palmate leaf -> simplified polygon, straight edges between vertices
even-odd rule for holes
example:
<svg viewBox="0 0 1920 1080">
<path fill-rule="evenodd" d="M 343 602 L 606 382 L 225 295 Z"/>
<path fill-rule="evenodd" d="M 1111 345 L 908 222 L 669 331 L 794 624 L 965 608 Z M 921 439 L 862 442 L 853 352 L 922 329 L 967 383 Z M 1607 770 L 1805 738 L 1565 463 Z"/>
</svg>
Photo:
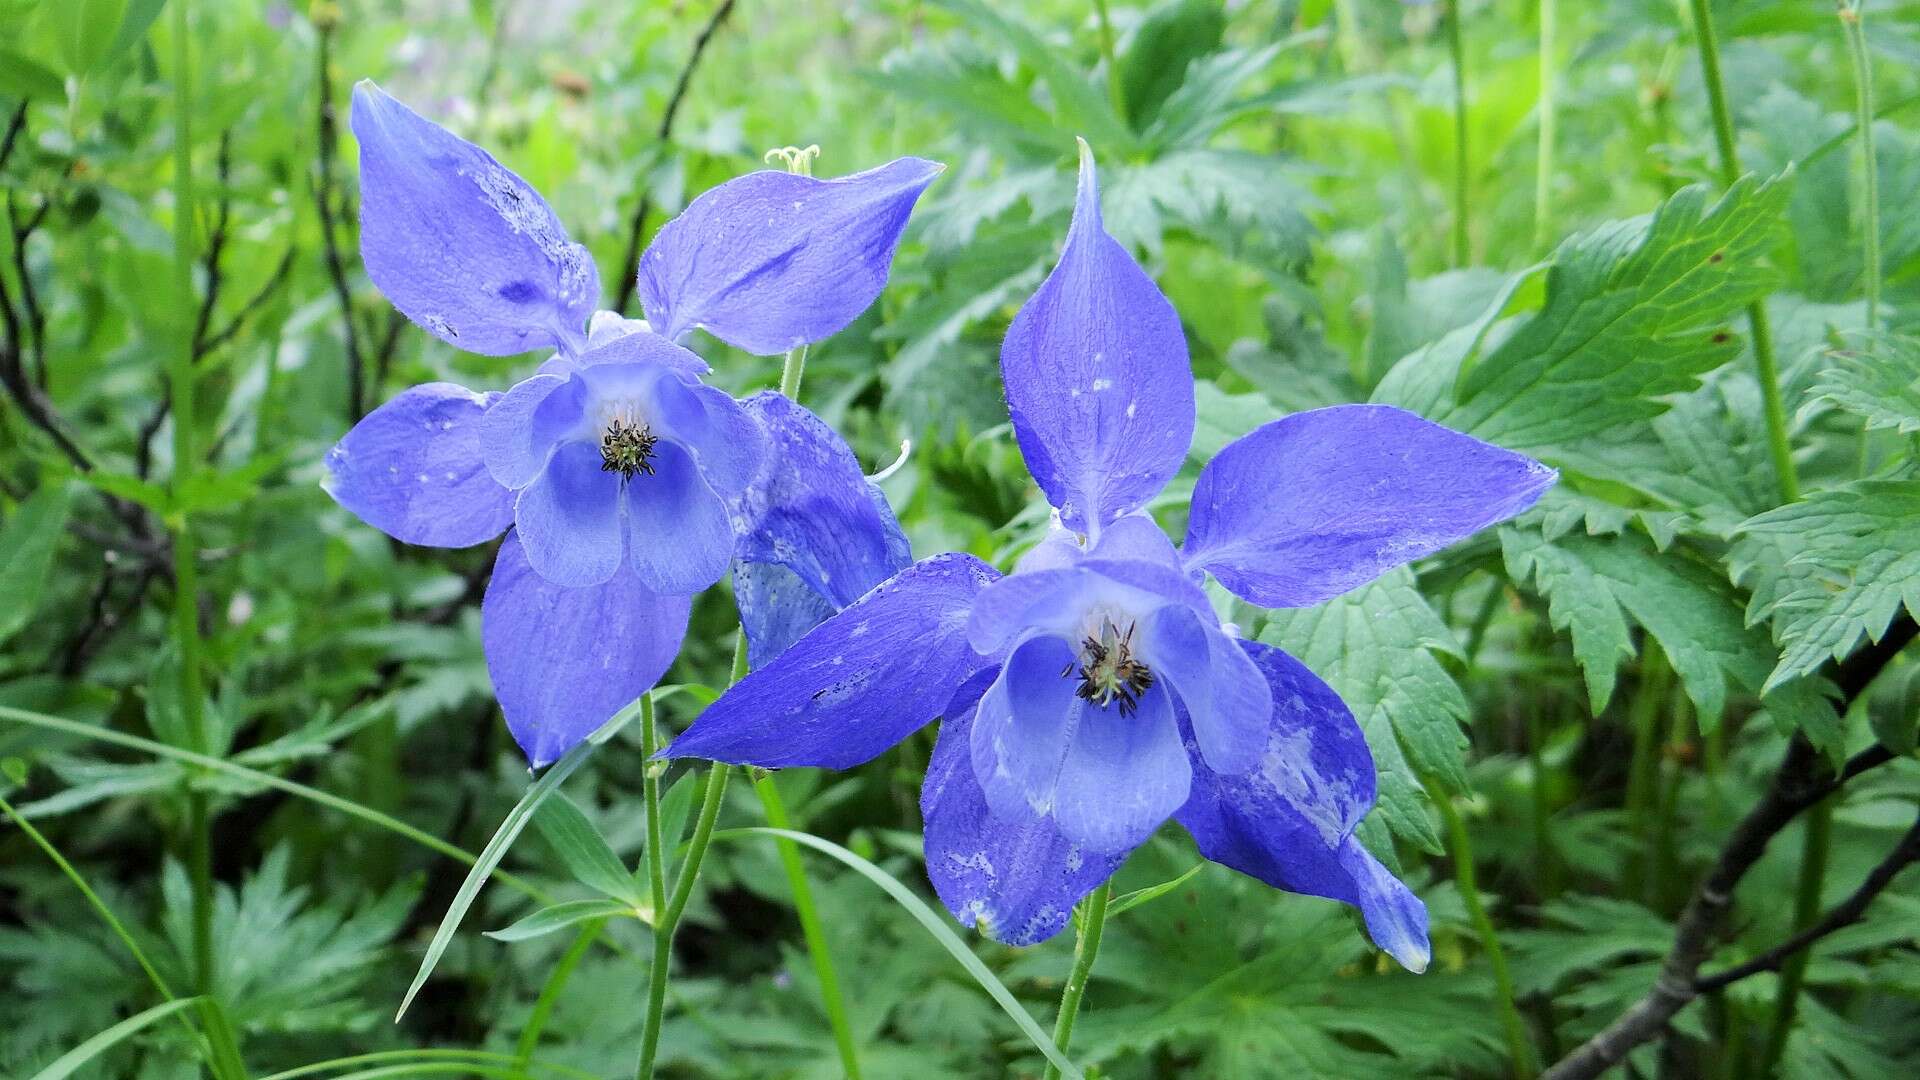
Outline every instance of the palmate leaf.
<svg viewBox="0 0 1920 1080">
<path fill-rule="evenodd" d="M 1143 130 L 1151 123 L 1171 94 L 1183 83 L 1189 64 L 1221 47 L 1226 21 L 1222 5 L 1213 0 L 1168 0 L 1152 9 L 1137 27 L 1121 60 L 1120 74 L 1128 121 L 1137 130 Z"/>
<path fill-rule="evenodd" d="M 1136 141 L 1123 119 L 1114 113 L 1104 92 L 1090 81 L 1072 61 L 1070 52 L 1049 43 L 1022 21 L 978 0 L 934 0 L 934 6 L 953 12 L 967 24 L 978 41 L 991 46 L 1011 49 L 1024 65 L 1045 82 L 1054 105 L 1056 126 L 1063 132 L 1078 133 L 1112 157 L 1131 153 Z M 1070 149 L 1063 138 L 1059 151 Z"/>
<path fill-rule="evenodd" d="M 1821 371 L 1810 391 L 1809 410 L 1820 404 L 1831 404 L 1862 418 L 1868 428 L 1891 429 L 1907 435 L 1920 430 L 1920 338 L 1890 335 L 1868 340 L 1861 349 L 1831 352 L 1829 365 Z"/>
<path fill-rule="evenodd" d="M 1797 503 L 1761 514 L 1740 525 L 1729 559 L 1736 581 L 1752 590 L 1747 616 L 1750 623 L 1768 622 L 1783 655 L 1766 681 L 1768 689 L 1818 669 L 1827 659 L 1845 657 L 1863 638 L 1878 639 L 1901 608 L 1920 616 L 1920 478 L 1910 477 L 1862 481 L 1810 495 Z"/>
<path fill-rule="evenodd" d="M 1252 258 L 1291 272 L 1308 263 L 1315 230 L 1303 211 L 1315 202 L 1288 174 L 1286 163 L 1270 156 L 1225 149 L 1179 149 L 1144 163 L 1110 169 L 1102 205 L 1107 230 L 1123 243 L 1158 255 L 1165 231 L 1179 227 L 1214 244 L 1230 255 Z"/>
<path fill-rule="evenodd" d="M 1738 345 L 1721 323 L 1739 307 L 1769 291 L 1779 277 L 1763 258 L 1777 241 L 1790 174 L 1763 181 L 1746 176 L 1710 205 L 1708 189 L 1696 185 L 1675 194 L 1649 218 L 1611 223 L 1563 243 L 1547 269 L 1542 307 L 1509 330 L 1481 357 L 1473 354 L 1513 290 L 1502 296 L 1483 320 L 1403 359 L 1376 390 L 1376 400 L 1405 405 L 1448 425 L 1513 449 L 1542 452 L 1666 411 L 1661 396 L 1695 389 L 1700 375 L 1729 361 Z"/>
<path fill-rule="evenodd" d="M 1392 832 L 1433 852 L 1441 851 L 1440 841 L 1426 812 L 1422 775 L 1433 775 L 1455 791 L 1466 789 L 1463 761 L 1467 741 L 1460 727 L 1470 717 L 1467 699 L 1435 654 L 1458 652 L 1450 630 L 1419 592 L 1411 571 L 1402 567 L 1358 589 L 1315 607 L 1272 611 L 1258 639 L 1280 647 L 1303 662 L 1338 692 L 1360 723 L 1374 757 L 1379 793 L 1377 811 Z"/>
</svg>

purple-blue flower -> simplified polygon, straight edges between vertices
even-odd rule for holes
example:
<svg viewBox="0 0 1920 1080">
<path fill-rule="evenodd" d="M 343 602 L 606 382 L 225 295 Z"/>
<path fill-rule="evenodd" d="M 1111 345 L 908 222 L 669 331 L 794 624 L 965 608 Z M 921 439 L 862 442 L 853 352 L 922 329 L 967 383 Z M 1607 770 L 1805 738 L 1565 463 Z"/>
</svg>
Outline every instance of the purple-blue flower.
<svg viewBox="0 0 1920 1080">
<path fill-rule="evenodd" d="M 967 554 L 940 555 L 909 566 L 819 625 L 708 708 L 666 753 L 763 766 L 847 767 L 870 759 L 937 716 L 945 718 L 922 793 L 928 875 L 955 917 L 1013 945 L 1040 941 L 1063 928 L 1073 907 L 1170 816 L 1184 824 L 1204 855 L 1280 888 L 1358 905 L 1375 942 L 1413 971 L 1429 960 L 1425 906 L 1353 837 L 1376 795 L 1373 763 L 1359 726 L 1334 691 L 1281 650 L 1238 638 L 1216 615 L 1200 585 L 1206 574 L 1254 605 L 1297 606 L 1323 601 L 1527 508 L 1556 477 L 1550 468 L 1393 408 L 1359 405 L 1299 413 L 1263 426 L 1228 446 L 1201 471 L 1180 550 L 1142 509 L 1179 469 L 1195 429 L 1193 386 L 1179 320 L 1167 299 L 1102 225 L 1092 158 L 1083 145 L 1078 203 L 1060 263 L 1011 324 L 1001 361 L 1016 437 L 1031 471 L 1058 514 L 1049 535 L 1006 576 Z"/>
<path fill-rule="evenodd" d="M 816 537 L 767 515 L 798 495 L 867 500 L 865 479 L 829 470 L 781 488 L 766 449 L 815 417 L 796 406 L 776 416 L 703 383 L 709 365 L 677 342 L 696 327 L 749 351 L 768 355 L 841 330 L 878 296 L 911 207 L 942 166 L 911 157 L 834 181 L 762 171 L 715 187 L 662 228 L 642 258 L 639 286 L 649 322 L 594 310 L 601 286 L 593 262 L 535 190 L 485 152 L 414 113 L 368 81 L 355 87 L 351 125 L 360 145 L 362 258 L 374 283 L 411 320 L 451 345 L 488 356 L 552 350 L 536 374 L 501 393 L 478 393 L 447 382 L 413 387 L 363 418 L 328 455 L 328 492 L 360 518 L 406 543 L 452 547 L 478 545 L 510 529 L 485 597 L 483 635 L 490 674 L 510 729 L 535 767 L 551 762 L 657 681 L 677 654 L 693 595 L 726 575 L 743 534 L 782 538 L 781 563 L 805 564 Z"/>
</svg>

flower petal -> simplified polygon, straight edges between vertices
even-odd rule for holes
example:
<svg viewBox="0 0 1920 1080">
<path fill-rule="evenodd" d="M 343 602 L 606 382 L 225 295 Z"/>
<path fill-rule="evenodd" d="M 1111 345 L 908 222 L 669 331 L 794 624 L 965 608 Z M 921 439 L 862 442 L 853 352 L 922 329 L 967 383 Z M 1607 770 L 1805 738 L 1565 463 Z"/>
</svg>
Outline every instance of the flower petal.
<svg viewBox="0 0 1920 1080">
<path fill-rule="evenodd" d="M 970 747 L 975 714 L 973 705 L 992 676 L 984 671 L 959 692 L 946 711 L 921 792 L 927 873 L 937 893 L 958 921 L 995 939 L 1016 946 L 1031 945 L 1054 935 L 1067 925 L 1073 905 L 1109 878 L 1125 859 L 1126 853 L 1101 854 L 1084 850 L 1065 838 L 1050 818 L 1026 812 L 1012 817 L 996 816 L 989 808 L 973 769 Z"/>
<path fill-rule="evenodd" d="M 694 757 L 766 767 L 812 766 L 845 769 L 873 758 L 936 717 L 960 684 L 991 662 L 968 649 L 964 634 L 966 611 L 977 591 L 997 573 L 973 556 L 955 553 L 929 558 L 906 569 L 820 625 L 765 667 L 754 671 L 706 709 L 661 757 Z"/>
<path fill-rule="evenodd" d="M 815 627 L 836 613 L 840 608 L 786 566 L 768 562 L 736 561 L 733 568 L 733 592 L 743 631 L 747 637 L 750 669 L 763 668 Z"/>
<path fill-rule="evenodd" d="M 650 322 L 666 338 L 676 340 L 696 326 L 745 351 L 766 356 L 826 338 L 848 324 L 869 306 L 884 288 L 897 242 L 917 198 L 945 166 L 909 156 L 855 175 L 825 180 L 774 171 L 754 172 L 720 185 L 694 200 L 680 216 L 665 225 L 639 260 L 638 288 Z"/>
<path fill-rule="evenodd" d="M 1529 457 L 1493 446 L 1399 409 L 1381 405 L 1346 405 L 1298 413 L 1267 424 L 1227 446 L 1203 469 L 1194 493 L 1184 554 L 1188 565 L 1212 572 L 1226 588 L 1252 603 L 1270 607 L 1310 606 L 1364 584 L 1387 570 L 1436 551 L 1529 508 L 1556 479 L 1557 473 Z"/>
<path fill-rule="evenodd" d="M 972 766 L 988 803 L 999 815 L 1010 818 L 1052 813 L 1060 771 L 1080 712 L 1075 682 L 1070 676 L 1077 657 L 1065 639 L 1049 634 L 1034 634 L 1013 647 L 998 677 L 981 700 L 971 737 Z"/>
<path fill-rule="evenodd" d="M 1174 566 L 1180 566 L 1180 557 L 1172 541 L 1148 513 L 1137 511 L 1121 517 L 1103 529 L 1097 542 L 1087 552 L 1087 557 L 1106 560 L 1120 559 Z"/>
<path fill-rule="evenodd" d="M 624 493 L 628 558 L 642 585 L 659 593 L 693 594 L 723 578 L 734 556 L 735 538 L 725 503 L 709 486 L 689 451 L 664 439 L 654 446 L 653 475 L 636 475 L 626 481 Z"/>
<path fill-rule="evenodd" d="M 1180 468 L 1196 426 L 1194 391 L 1185 340 L 1174 308 L 1127 251 L 1102 229 L 1092 152 L 1082 142 L 1079 192 L 1074 217 L 1059 264 L 1012 321 L 1001 351 L 1003 378 L 1016 436 L 1029 469 L 1067 526 L 1088 534 L 1149 501 Z"/>
<path fill-rule="evenodd" d="M 751 662 L 758 668 L 821 619 L 857 599 L 911 562 L 909 545 L 882 493 L 866 479 L 856 457 L 840 436 L 810 411 L 781 395 L 765 391 L 741 403 L 746 414 L 766 433 L 767 449 L 758 472 L 733 505 L 734 526 L 740 538 L 736 556 L 735 596 L 749 637 Z M 759 608 L 769 604 L 792 607 L 785 614 Z"/>
<path fill-rule="evenodd" d="M 361 251 L 369 275 L 385 296 L 415 323 L 457 348 L 486 355 L 509 355 L 562 343 L 577 348 L 599 295 L 598 271 L 585 247 L 572 242 L 549 206 L 534 189 L 484 151 L 422 118 L 367 80 L 355 86 L 350 123 L 361 148 Z"/>
<path fill-rule="evenodd" d="M 1221 775 L 1196 753 L 1191 797 L 1175 816 L 1195 838 L 1202 855 L 1282 889 L 1344 901 L 1360 907 L 1375 942 L 1412 971 L 1423 970 L 1429 957 L 1424 906 L 1356 842 L 1352 831 L 1373 803 L 1375 786 L 1372 758 L 1358 726 L 1340 698 L 1303 665 L 1279 650 L 1253 642 L 1240 643 L 1270 684 L 1273 706 L 1264 754 L 1255 768 L 1236 776 Z"/>
<path fill-rule="evenodd" d="M 630 570 L 622 570 L 604 584 L 581 588 L 558 587 L 532 570 L 516 532 L 503 542 L 483 603 L 483 638 L 488 668 L 509 729 L 535 769 L 553 762 L 657 682 L 674 661 L 687 625 L 691 600 L 684 596 L 660 596 L 642 588 Z"/>
<path fill-rule="evenodd" d="M 584 441 L 571 441 L 557 448 L 543 473 L 521 492 L 515 511 L 517 531 L 531 565 L 540 575 L 555 585 L 574 588 L 601 584 L 614 576 L 621 564 L 623 551 L 620 508 L 620 476 L 603 470 L 599 447 Z"/>
<path fill-rule="evenodd" d="M 579 357 L 579 364 L 584 367 L 612 364 L 648 363 L 662 366 L 685 375 L 703 376 L 711 372 L 711 366 L 695 353 L 652 331 L 647 320 L 602 319 L 597 314 L 594 328 L 590 332 L 590 349 Z"/>
<path fill-rule="evenodd" d="M 768 439 L 759 422 L 731 396 L 690 376 L 670 375 L 657 379 L 651 388 L 652 408 L 662 433 L 691 452 L 707 484 L 724 499 L 733 499 L 751 480 L 765 457 Z"/>
<path fill-rule="evenodd" d="M 482 462 L 482 420 L 500 394 L 481 394 L 450 383 L 429 383 L 409 389 L 362 418 L 325 457 L 329 477 L 322 485 L 336 501 L 367 523 L 406 543 L 442 547 L 468 547 L 496 537 L 512 522 L 513 495 L 490 477 Z"/>
<path fill-rule="evenodd" d="M 968 622 L 968 639 L 974 649 L 984 655 L 994 655 L 1035 624 L 1040 613 L 1056 616 L 1069 608 L 1068 599 L 1086 586 L 1086 574 L 1077 567 L 1020 572 L 1001 578 L 983 589 L 973 605 Z"/>
<path fill-rule="evenodd" d="M 559 437 L 582 417 L 582 385 L 558 374 L 538 374 L 511 387 L 489 410 L 482 426 L 482 451 L 487 469 L 497 482 L 516 491 L 533 482 L 545 468 Z"/>
<path fill-rule="evenodd" d="M 1239 644 L 1221 631 L 1215 621 L 1201 618 L 1188 608 L 1168 604 L 1147 619 L 1140 645 L 1156 677 L 1170 685 L 1192 725 L 1200 752 L 1212 770 L 1225 774 L 1242 773 L 1255 766 L 1265 749 L 1273 699 L 1267 680 Z"/>
<path fill-rule="evenodd" d="M 1188 800 L 1194 770 L 1174 715 L 1171 694 L 1163 687 L 1153 687 L 1139 697 L 1137 706 L 1128 714 L 1114 702 L 1103 707 L 1076 701 L 1078 718 L 1062 763 L 1052 809 L 1061 834 L 1092 852 L 1123 853 L 1139 845 Z"/>
</svg>

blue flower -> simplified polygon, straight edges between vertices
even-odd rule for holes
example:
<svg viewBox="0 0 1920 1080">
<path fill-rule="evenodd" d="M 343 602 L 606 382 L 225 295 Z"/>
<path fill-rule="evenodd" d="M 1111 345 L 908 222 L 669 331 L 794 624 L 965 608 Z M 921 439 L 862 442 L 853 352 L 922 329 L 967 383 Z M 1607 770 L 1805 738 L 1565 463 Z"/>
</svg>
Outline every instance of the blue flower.
<svg viewBox="0 0 1920 1080">
<path fill-rule="evenodd" d="M 1375 773 L 1364 735 L 1336 693 L 1283 651 L 1239 638 L 1219 620 L 1200 585 L 1205 573 L 1251 604 L 1286 607 L 1318 603 L 1526 509 L 1556 478 L 1546 466 L 1392 408 L 1358 405 L 1295 413 L 1231 443 L 1201 471 L 1180 550 L 1142 510 L 1180 468 L 1195 427 L 1193 384 L 1178 315 L 1141 268 L 1102 228 L 1092 159 L 1084 144 L 1075 214 L 1059 265 L 1011 323 L 1001 357 L 1014 432 L 1032 474 L 1057 512 L 1051 532 L 1006 577 L 968 554 L 947 554 L 912 564 L 821 624 L 713 704 L 666 752 L 762 766 L 848 767 L 870 759 L 937 716 L 944 720 L 922 792 L 927 873 L 954 916 L 1014 945 L 1040 941 L 1063 928 L 1073 907 L 1170 816 L 1188 829 L 1204 855 L 1280 888 L 1357 904 L 1375 941 L 1413 971 L 1429 960 L 1426 908 L 1353 837 L 1375 797 Z"/>
<path fill-rule="evenodd" d="M 765 406 L 745 405 L 701 381 L 709 365 L 676 342 L 697 327 L 750 352 L 770 354 L 832 335 L 863 311 L 882 290 L 906 216 L 942 166 L 912 157 L 834 181 L 772 172 L 751 173 L 707 192 L 661 230 L 642 257 L 639 287 L 649 321 L 594 311 L 601 287 L 593 262 L 535 190 L 489 155 L 412 112 L 368 81 L 355 88 L 351 125 L 361 147 L 363 257 L 371 280 L 409 319 L 458 349 L 494 356 L 553 350 L 536 374 L 501 393 L 478 393 L 447 382 L 414 386 L 363 418 L 327 456 L 329 493 L 362 520 L 407 543 L 449 547 L 478 545 L 507 531 L 483 605 L 487 663 L 509 727 L 535 767 L 553 761 L 658 680 L 678 652 L 693 595 L 726 575 L 744 531 L 774 530 L 787 541 L 786 562 L 804 562 L 814 536 L 794 527 L 765 526 L 769 441 L 813 417 L 802 409 L 767 424 Z M 828 492 L 845 477 L 829 470 L 800 484 L 801 492 Z M 855 468 L 851 499 L 868 498 Z M 757 513 L 742 504 L 752 490 L 762 492 Z"/>
</svg>

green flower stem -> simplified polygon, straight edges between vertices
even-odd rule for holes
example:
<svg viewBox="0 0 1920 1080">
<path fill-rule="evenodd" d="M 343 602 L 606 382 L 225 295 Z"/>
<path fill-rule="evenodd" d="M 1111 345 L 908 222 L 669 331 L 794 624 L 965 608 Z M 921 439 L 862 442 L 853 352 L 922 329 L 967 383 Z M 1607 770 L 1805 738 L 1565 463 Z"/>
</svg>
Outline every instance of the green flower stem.
<svg viewBox="0 0 1920 1080">
<path fill-rule="evenodd" d="M 677 874 L 672 894 L 665 909 L 656 916 L 653 956 L 648 991 L 648 1009 L 643 1029 L 641 1054 L 636 1076 L 638 1080 L 652 1080 L 671 960 L 673 939 L 679 921 L 690 899 L 716 823 L 730 773 L 730 766 L 716 762 L 708 774 L 702 804 L 686 857 Z"/>
<path fill-rule="evenodd" d="M 171 528 L 175 584 L 173 631 L 179 655 L 181 714 L 193 751 L 204 754 L 210 750 L 205 724 L 200 664 L 197 572 L 193 531 L 183 497 L 197 465 L 193 313 L 197 305 L 193 281 L 195 194 L 191 163 L 193 99 L 188 0 L 175 0 L 172 18 L 174 114 L 174 288 L 179 337 L 168 364 L 173 405 L 173 452 L 172 491 L 177 504 L 167 518 Z M 204 993 L 211 993 L 214 977 L 210 819 L 207 795 L 190 784 L 188 792 L 188 860 L 192 897 L 192 948 L 195 985 Z"/>
<path fill-rule="evenodd" d="M 546 1023 L 559 996 L 574 971 L 598 938 L 607 920 L 599 917 L 583 924 L 568 949 L 550 972 L 516 1045 L 514 1064 L 521 1069 L 528 1069 Z"/>
<path fill-rule="evenodd" d="M 1869 332 L 1877 328 L 1881 289 L 1880 211 L 1876 153 L 1873 126 L 1874 99 L 1870 58 L 1866 46 L 1863 22 L 1864 0 L 1840 0 L 1838 16 L 1845 35 L 1855 88 L 1856 124 L 1862 156 L 1863 183 L 1862 206 L 1863 285 L 1866 307 L 1865 324 Z"/>
<path fill-rule="evenodd" d="M 1449 853 L 1453 862 L 1457 887 L 1488 960 L 1494 978 L 1502 1023 L 1513 1073 L 1516 1077 L 1531 1077 L 1539 1072 L 1525 1026 L 1516 1005 L 1514 989 L 1503 948 L 1477 888 L 1474 858 L 1469 832 L 1449 793 L 1434 778 L 1422 776 L 1431 801 L 1441 815 L 1449 836 Z"/>
<path fill-rule="evenodd" d="M 654 702 L 650 691 L 642 700 L 641 712 L 642 750 L 645 761 L 643 776 L 643 800 L 647 846 L 646 857 L 651 904 L 656 913 L 664 909 L 667 898 L 665 875 L 665 858 L 660 809 L 660 782 L 661 766 L 652 759 L 659 748 Z"/>
<path fill-rule="evenodd" d="M 1769 447 L 1776 475 L 1778 493 L 1782 505 L 1798 501 L 1799 485 L 1788 436 L 1772 339 L 1764 299 L 1757 299 L 1747 307 L 1751 340 L 1763 402 Z M 1703 79 L 1708 95 L 1723 182 L 1731 186 L 1741 175 L 1733 124 L 1721 71 L 1710 0 L 1690 0 Z"/>
<path fill-rule="evenodd" d="M 1649 640 L 1643 647 L 1640 684 L 1629 711 L 1631 725 L 1632 747 L 1625 799 L 1625 814 L 1629 837 L 1637 846 L 1623 870 L 1623 891 L 1634 900 L 1647 901 L 1648 869 L 1653 857 L 1653 807 L 1656 800 L 1659 749 L 1664 736 L 1661 720 L 1670 698 L 1672 672 L 1658 646 Z"/>
<path fill-rule="evenodd" d="M 1534 246 L 1536 252 L 1544 252 L 1552 242 L 1552 187 L 1556 138 L 1557 88 L 1557 0 L 1540 0 L 1539 17 L 1539 54 L 1538 143 L 1536 159 Z"/>
<path fill-rule="evenodd" d="M 1448 0 L 1445 12 L 1445 21 L 1451 58 L 1453 88 L 1454 152 L 1452 258 L 1454 267 L 1465 267 L 1471 262 L 1468 225 L 1468 197 L 1469 175 L 1465 61 L 1459 0 Z"/>
<path fill-rule="evenodd" d="M 784 360 L 779 388 L 780 394 L 792 400 L 797 400 L 803 377 L 809 346 L 802 345 L 788 351 Z"/>
<path fill-rule="evenodd" d="M 776 847 L 793 896 L 794 906 L 821 990 L 822 999 L 832 1028 L 844 1071 L 849 1080 L 861 1080 L 857 1049 L 830 950 L 797 846 L 783 837 L 776 837 Z M 792 830 L 788 814 L 772 776 L 763 776 L 754 783 L 770 827 L 777 829 Z"/>
<path fill-rule="evenodd" d="M 1068 1053 L 1077 1016 L 1101 942 L 1111 893 L 1111 882 L 1101 884 L 1082 904 L 1073 965 L 1064 988 L 1053 1034 L 1053 1041 L 1063 1055 Z M 1050 1062 L 1045 1071 L 1045 1080 L 1060 1080 L 1061 1072 Z"/>
</svg>

